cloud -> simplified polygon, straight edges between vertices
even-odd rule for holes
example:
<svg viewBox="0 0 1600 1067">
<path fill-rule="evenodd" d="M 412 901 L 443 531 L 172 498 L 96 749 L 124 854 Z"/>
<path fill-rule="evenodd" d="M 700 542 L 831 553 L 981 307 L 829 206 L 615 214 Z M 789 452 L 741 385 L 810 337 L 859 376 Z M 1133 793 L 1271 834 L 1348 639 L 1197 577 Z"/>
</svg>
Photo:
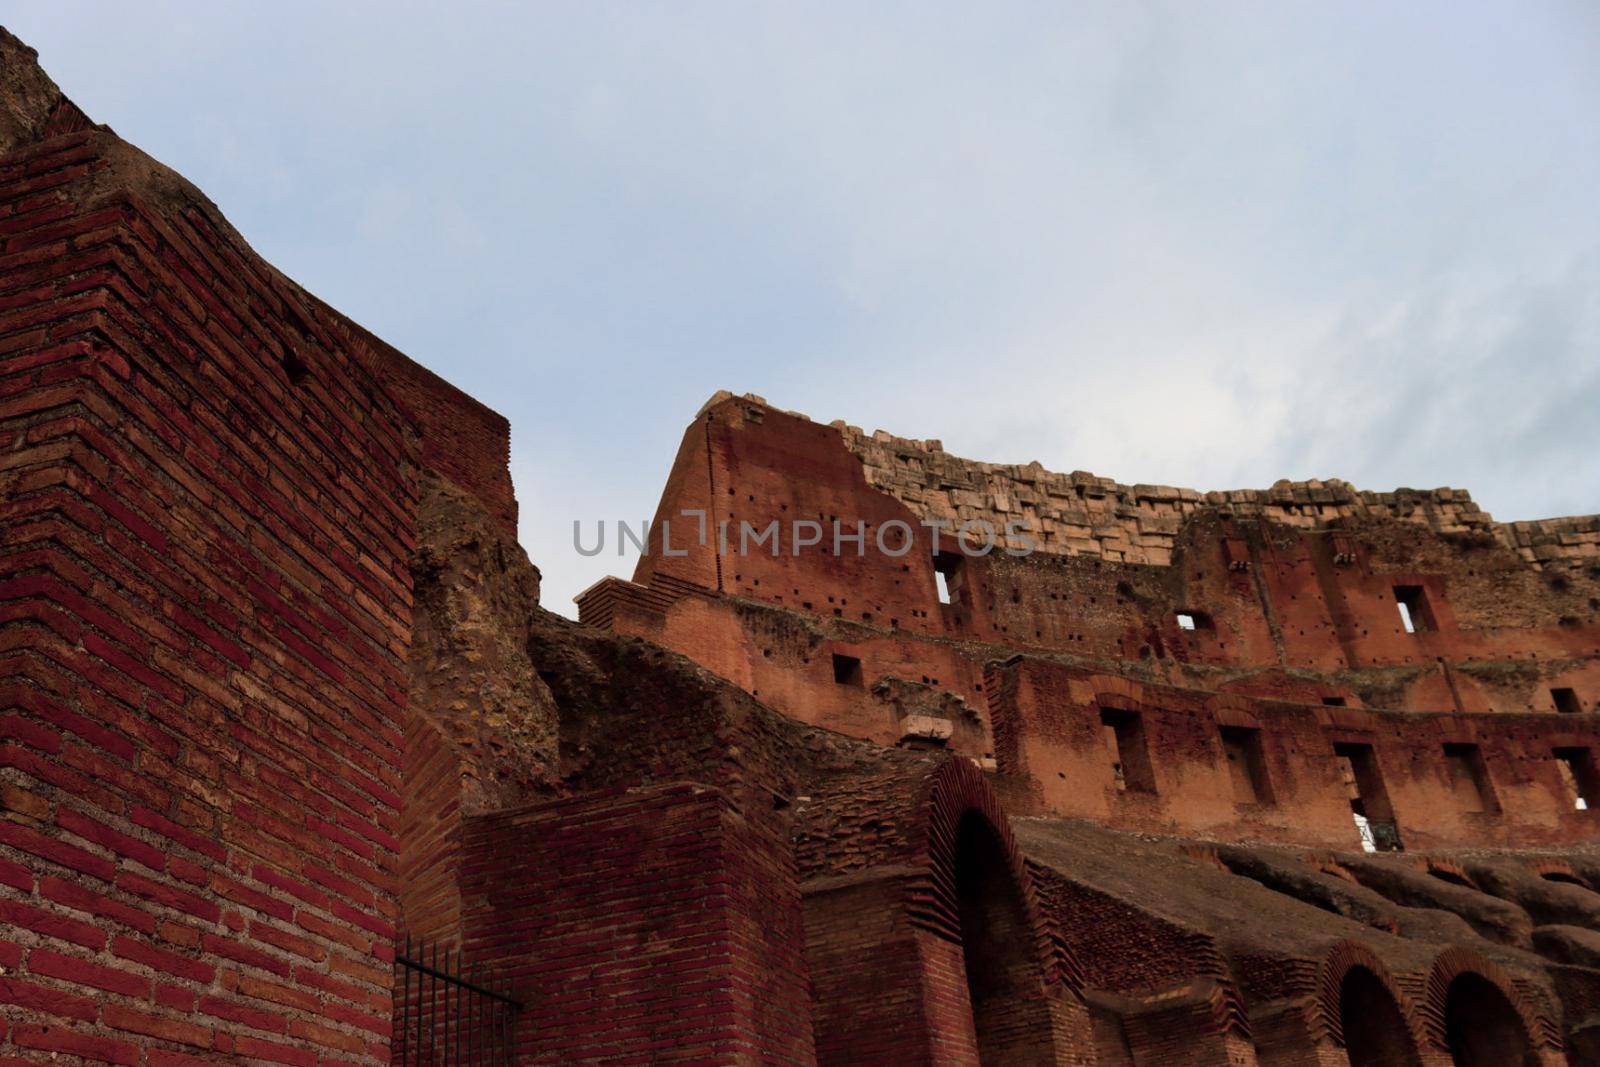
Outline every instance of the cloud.
<svg viewBox="0 0 1600 1067">
<path fill-rule="evenodd" d="M 1281 477 L 1341 476 L 1367 488 L 1456 484 L 1504 520 L 1600 510 L 1597 348 L 1600 27 L 1590 5 L 1145 3 L 723 6 L 457 4 L 449 11 L 356 4 L 126 8 L 65 0 L 8 16 L 64 87 L 95 116 L 197 181 L 268 258 L 335 305 L 512 419 L 523 538 L 543 572 L 550 606 L 632 562 L 575 555 L 570 521 L 649 515 L 686 422 L 716 388 L 754 391 L 819 418 L 937 438 L 964 455 L 1202 488 L 1267 485 Z"/>
</svg>

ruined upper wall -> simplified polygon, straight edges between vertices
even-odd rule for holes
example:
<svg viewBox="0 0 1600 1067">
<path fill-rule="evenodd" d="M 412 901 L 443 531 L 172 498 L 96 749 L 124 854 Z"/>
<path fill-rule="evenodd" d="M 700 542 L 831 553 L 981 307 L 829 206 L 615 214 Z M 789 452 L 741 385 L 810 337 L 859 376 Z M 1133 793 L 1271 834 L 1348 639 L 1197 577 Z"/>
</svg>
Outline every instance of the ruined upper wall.
<svg viewBox="0 0 1600 1067">
<path fill-rule="evenodd" d="M 1439 534 L 1462 535 L 1485 531 L 1538 567 L 1553 562 L 1600 562 L 1600 515 L 1498 524 L 1461 489 L 1362 491 L 1340 480 L 1278 481 L 1270 489 L 1209 491 L 1144 484 L 1127 485 L 1080 470 L 1067 474 L 1049 471 L 1040 464 L 996 464 L 965 459 L 946 452 L 940 441 L 899 438 L 881 430 L 868 435 L 859 428 L 835 422 L 847 446 L 864 464 L 868 484 L 896 497 L 921 519 L 945 519 L 955 525 L 974 520 L 986 521 L 999 532 L 1011 521 L 1021 521 L 1032 531 L 1036 549 L 1055 553 L 1093 556 L 1115 562 L 1168 565 L 1183 517 L 1203 507 L 1225 507 L 1241 518 L 1263 518 L 1292 526 L 1314 528 L 1347 518 L 1384 517 L 1420 524 Z"/>
</svg>

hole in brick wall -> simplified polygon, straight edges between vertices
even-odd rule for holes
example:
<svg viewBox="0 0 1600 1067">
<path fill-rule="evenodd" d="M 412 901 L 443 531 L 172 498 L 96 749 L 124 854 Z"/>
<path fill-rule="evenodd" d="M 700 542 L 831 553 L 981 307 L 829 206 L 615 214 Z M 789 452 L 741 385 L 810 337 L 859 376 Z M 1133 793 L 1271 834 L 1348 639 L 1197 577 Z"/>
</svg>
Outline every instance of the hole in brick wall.
<svg viewBox="0 0 1600 1067">
<path fill-rule="evenodd" d="M 1113 773 L 1117 789 L 1121 791 L 1154 793 L 1156 789 L 1141 716 L 1134 712 L 1110 708 L 1101 710 L 1101 721 L 1108 748 L 1112 757 Z"/>
<path fill-rule="evenodd" d="M 858 686 L 862 685 L 862 670 L 860 658 L 836 653 L 832 657 L 833 675 L 836 684 Z"/>
<path fill-rule="evenodd" d="M 1180 630 L 1188 631 L 1207 630 L 1213 628 L 1210 616 L 1204 612 L 1193 610 L 1187 610 L 1176 613 L 1177 624 Z"/>
<path fill-rule="evenodd" d="M 1339 696 L 1325 696 L 1321 698 L 1322 704 L 1326 706 L 1342 707 L 1347 706 L 1347 701 L 1345 697 Z"/>
<path fill-rule="evenodd" d="M 1489 779 L 1488 769 L 1478 744 L 1444 744 L 1443 749 L 1452 788 L 1464 811 L 1492 813 L 1499 811 L 1499 805 Z"/>
<path fill-rule="evenodd" d="M 1600 769 L 1590 748 L 1584 747 L 1561 747 L 1552 750 L 1567 797 L 1574 810 L 1589 810 L 1600 802 Z"/>
<path fill-rule="evenodd" d="M 1263 750 L 1260 730 L 1253 728 L 1222 726 L 1220 732 L 1234 794 L 1235 802 L 1243 804 L 1270 804 L 1272 799 Z"/>
<path fill-rule="evenodd" d="M 938 598 L 941 604 L 955 604 L 962 595 L 965 572 L 965 558 L 958 553 L 939 552 L 934 555 L 935 578 Z"/>
<path fill-rule="evenodd" d="M 1393 589 L 1405 633 L 1414 633 L 1433 630 L 1435 626 L 1425 590 L 1420 585 L 1397 585 Z"/>
<path fill-rule="evenodd" d="M 1582 705 L 1574 689 L 1567 687 L 1558 687 L 1550 690 L 1553 701 L 1557 711 L 1564 714 L 1577 714 L 1582 712 Z"/>
<path fill-rule="evenodd" d="M 1176 616 L 1178 628 L 1182 630 L 1191 631 L 1196 630 L 1196 622 L 1194 617 L 1191 613 L 1179 612 Z"/>
<path fill-rule="evenodd" d="M 298 355 L 291 351 L 286 351 L 282 359 L 282 366 L 291 384 L 299 385 L 309 377 L 310 368 Z"/>
<path fill-rule="evenodd" d="M 1403 847 L 1380 769 L 1371 745 L 1362 743 L 1335 743 L 1334 750 L 1341 763 L 1342 775 L 1352 814 L 1364 851 L 1402 851 Z"/>
</svg>

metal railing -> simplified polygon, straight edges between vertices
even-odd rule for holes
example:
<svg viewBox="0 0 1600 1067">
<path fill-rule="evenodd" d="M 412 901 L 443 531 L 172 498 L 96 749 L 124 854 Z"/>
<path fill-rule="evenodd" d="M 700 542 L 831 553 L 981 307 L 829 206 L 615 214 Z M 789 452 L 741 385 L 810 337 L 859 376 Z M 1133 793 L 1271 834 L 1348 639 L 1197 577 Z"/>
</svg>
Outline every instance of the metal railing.
<svg viewBox="0 0 1600 1067">
<path fill-rule="evenodd" d="M 395 959 L 395 1025 L 391 1062 L 408 1067 L 509 1067 L 515 1063 L 516 1018 L 521 1007 L 502 978 L 480 965 L 463 966 L 461 952 L 413 941 L 408 937 Z"/>
</svg>

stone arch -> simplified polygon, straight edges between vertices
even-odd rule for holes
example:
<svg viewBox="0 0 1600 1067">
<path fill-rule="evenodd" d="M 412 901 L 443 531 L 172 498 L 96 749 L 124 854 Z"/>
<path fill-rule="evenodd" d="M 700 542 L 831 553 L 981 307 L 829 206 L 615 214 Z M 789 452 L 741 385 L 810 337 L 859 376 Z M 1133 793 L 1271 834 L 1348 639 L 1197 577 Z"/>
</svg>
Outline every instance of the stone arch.
<svg viewBox="0 0 1600 1067">
<path fill-rule="evenodd" d="M 971 1005 L 979 1063 L 985 1066 L 1053 1062 L 1056 1043 L 1063 1038 L 1055 999 L 1065 990 L 1082 1004 L 1082 971 L 1070 951 L 1044 920 L 1028 871 L 997 798 L 980 771 L 968 759 L 949 760 L 927 779 L 923 801 L 927 879 L 911 882 L 913 916 L 931 930 L 961 946 L 966 991 Z"/>
<path fill-rule="evenodd" d="M 1537 1067 L 1542 1062 L 1540 1045 L 1559 1051 L 1560 1041 L 1552 1024 L 1502 968 L 1474 951 L 1453 946 L 1441 952 L 1432 965 L 1426 981 L 1422 1016 L 1429 1042 L 1450 1054 L 1456 1067 Z"/>
<path fill-rule="evenodd" d="M 1318 1010 L 1322 1027 L 1336 1045 L 1344 1048 L 1351 1067 L 1420 1067 L 1422 1038 L 1415 1008 L 1380 958 L 1367 945 L 1347 940 L 1335 944 L 1324 959 L 1318 974 Z"/>
</svg>

